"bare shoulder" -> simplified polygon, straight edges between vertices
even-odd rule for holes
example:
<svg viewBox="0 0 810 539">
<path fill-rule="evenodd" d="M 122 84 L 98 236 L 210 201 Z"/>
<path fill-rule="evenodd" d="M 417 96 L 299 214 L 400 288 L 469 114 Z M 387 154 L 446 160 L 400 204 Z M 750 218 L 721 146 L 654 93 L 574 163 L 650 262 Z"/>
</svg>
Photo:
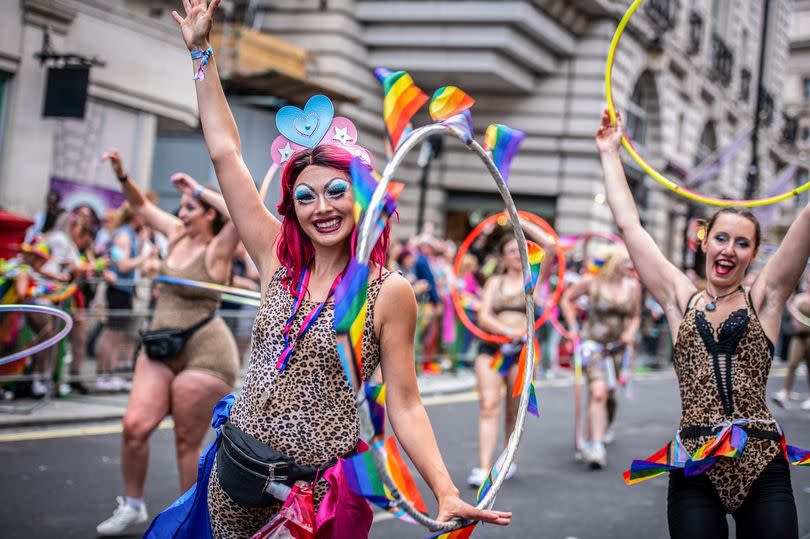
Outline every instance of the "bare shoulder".
<svg viewBox="0 0 810 539">
<path fill-rule="evenodd" d="M 415 297 L 411 283 L 403 276 L 396 272 L 390 272 L 382 283 L 377 300 L 378 307 L 391 303 L 395 305 L 405 302 L 415 302 Z"/>
</svg>

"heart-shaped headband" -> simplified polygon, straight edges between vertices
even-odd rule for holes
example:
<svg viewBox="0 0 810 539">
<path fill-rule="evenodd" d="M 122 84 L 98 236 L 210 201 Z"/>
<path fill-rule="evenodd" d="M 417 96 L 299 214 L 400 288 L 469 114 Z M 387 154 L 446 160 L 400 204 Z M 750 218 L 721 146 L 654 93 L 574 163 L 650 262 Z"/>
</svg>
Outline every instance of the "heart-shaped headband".
<svg viewBox="0 0 810 539">
<path fill-rule="evenodd" d="M 284 165 L 296 152 L 325 144 L 335 145 L 362 159 L 372 166 L 372 157 L 369 151 L 357 144 L 357 129 L 351 121 L 344 117 L 334 117 L 334 107 L 330 99 L 323 95 L 315 95 L 309 99 L 303 110 L 291 105 L 281 108 L 276 115 L 276 127 L 281 134 L 276 138 L 271 146 L 271 153 L 274 163 L 279 166 Z"/>
</svg>

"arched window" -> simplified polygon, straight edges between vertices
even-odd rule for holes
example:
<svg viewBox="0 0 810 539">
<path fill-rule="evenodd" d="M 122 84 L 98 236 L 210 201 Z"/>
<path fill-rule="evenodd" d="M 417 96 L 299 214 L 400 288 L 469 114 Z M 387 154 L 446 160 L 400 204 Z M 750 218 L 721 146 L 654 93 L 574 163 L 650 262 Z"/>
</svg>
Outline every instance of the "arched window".
<svg viewBox="0 0 810 539">
<path fill-rule="evenodd" d="M 711 155 L 716 152 L 718 146 L 716 130 L 714 122 L 710 121 L 705 125 L 698 144 L 695 154 L 694 165 L 698 166 L 706 160 Z"/>
<path fill-rule="evenodd" d="M 654 77 L 650 71 L 646 71 L 639 76 L 627 105 L 625 115 L 625 131 L 639 152 L 654 161 L 657 156 L 660 138 L 660 111 L 657 88 Z M 644 181 L 646 174 L 631 161 L 626 169 L 630 187 L 639 208 L 642 221 L 645 222 L 645 210 L 647 205 L 648 191 Z"/>
</svg>

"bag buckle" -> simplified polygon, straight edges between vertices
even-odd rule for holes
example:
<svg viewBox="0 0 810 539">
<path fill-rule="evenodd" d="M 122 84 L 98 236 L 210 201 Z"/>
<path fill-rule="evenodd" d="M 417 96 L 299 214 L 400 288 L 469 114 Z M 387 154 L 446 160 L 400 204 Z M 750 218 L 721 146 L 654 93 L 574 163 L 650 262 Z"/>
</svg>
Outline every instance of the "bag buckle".
<svg viewBox="0 0 810 539">
<path fill-rule="evenodd" d="M 276 463 L 268 463 L 268 481 L 283 481 L 288 479 L 288 475 L 277 475 L 275 470 L 280 469 L 282 473 L 286 473 L 287 463 L 283 462 L 278 462 Z"/>
</svg>

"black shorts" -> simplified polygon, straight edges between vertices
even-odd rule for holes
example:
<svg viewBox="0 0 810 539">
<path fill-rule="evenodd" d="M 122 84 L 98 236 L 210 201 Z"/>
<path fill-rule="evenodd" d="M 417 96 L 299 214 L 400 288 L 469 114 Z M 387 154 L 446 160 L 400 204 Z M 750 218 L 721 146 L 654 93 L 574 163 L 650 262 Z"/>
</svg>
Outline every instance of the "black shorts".
<svg viewBox="0 0 810 539">
<path fill-rule="evenodd" d="M 132 311 L 134 293 L 110 286 L 106 289 L 106 296 L 107 308 L 111 310 L 123 310 Z M 125 315 L 116 313 L 107 317 L 106 328 L 121 331 L 128 331 L 131 327 L 135 317 L 131 314 Z"/>
</svg>

